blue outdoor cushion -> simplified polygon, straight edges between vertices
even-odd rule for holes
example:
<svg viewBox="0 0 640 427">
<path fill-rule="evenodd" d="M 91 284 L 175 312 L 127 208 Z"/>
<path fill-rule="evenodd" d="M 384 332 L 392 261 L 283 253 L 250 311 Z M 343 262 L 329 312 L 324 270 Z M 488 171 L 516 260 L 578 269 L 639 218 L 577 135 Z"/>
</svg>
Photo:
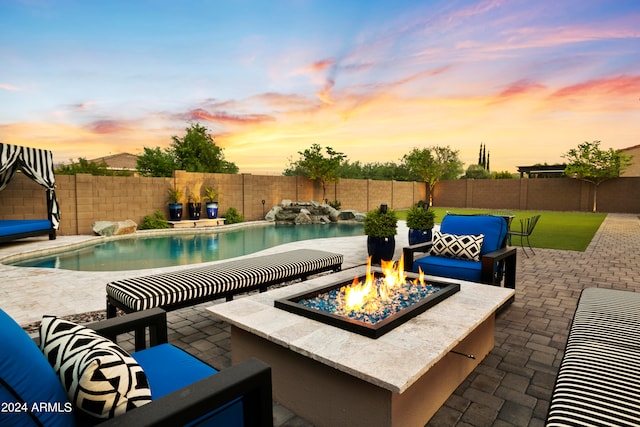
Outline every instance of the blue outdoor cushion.
<svg viewBox="0 0 640 427">
<path fill-rule="evenodd" d="M 441 233 L 446 233 L 460 235 L 475 235 L 484 234 L 484 239 L 480 255 L 481 256 L 501 248 L 507 235 L 507 224 L 505 219 L 499 216 L 487 215 L 459 215 L 447 214 L 443 219 L 440 229 Z"/>
<path fill-rule="evenodd" d="M 53 369 L 38 347 L 24 330 L 8 315 L 0 308 L 0 341 L 2 345 L 0 352 L 0 400 L 6 410 L 0 413 L 0 426 L 72 426 L 76 424 L 72 411 L 73 406 L 69 401 L 66 393 Z M 30 414 L 21 410 L 26 408 L 30 409 Z"/>
<path fill-rule="evenodd" d="M 43 220 L 0 220 L 0 236 L 8 236 L 16 234 L 25 233 L 34 231 L 49 230 L 52 228 L 51 221 L 42 219 Z"/>
<path fill-rule="evenodd" d="M 163 344 L 132 353 L 132 356 L 142 367 L 147 377 L 152 395 L 152 399 L 156 399 L 212 375 L 217 374 L 217 370 L 181 349 L 170 344 Z M 237 399 L 219 408 L 215 408 L 208 414 L 190 425 L 205 426 L 243 426 L 243 408 L 241 399 Z"/>
<path fill-rule="evenodd" d="M 414 271 L 418 273 L 418 266 L 426 274 L 475 282 L 480 282 L 481 278 L 481 262 L 477 261 L 465 260 L 439 256 L 427 256 L 414 261 Z"/>
</svg>

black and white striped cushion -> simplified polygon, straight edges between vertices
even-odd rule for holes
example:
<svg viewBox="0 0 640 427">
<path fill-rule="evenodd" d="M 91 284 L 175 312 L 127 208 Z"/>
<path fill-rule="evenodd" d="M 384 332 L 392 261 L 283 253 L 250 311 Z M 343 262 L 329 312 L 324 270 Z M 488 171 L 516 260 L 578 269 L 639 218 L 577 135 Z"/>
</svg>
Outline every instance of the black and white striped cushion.
<svg viewBox="0 0 640 427">
<path fill-rule="evenodd" d="M 547 420 L 547 426 L 563 426 L 570 425 L 593 426 L 597 425 L 634 426 L 640 425 L 640 293 L 604 289 L 590 288 L 584 290 L 575 313 L 568 341 L 552 395 Z"/>
<path fill-rule="evenodd" d="M 257 287 L 262 285 L 279 283 L 311 273 L 333 269 L 339 269 L 343 261 L 343 255 L 318 250 L 303 249 L 281 253 L 248 258 L 196 268 L 167 273 L 132 278 L 108 283 L 106 289 L 108 295 L 134 311 L 138 311 L 156 307 L 165 307 L 189 301 L 231 293 L 244 289 Z"/>
<path fill-rule="evenodd" d="M 460 235 L 444 233 L 435 230 L 434 234 L 433 245 L 431 251 L 432 255 L 442 256 L 465 260 L 479 261 L 480 254 L 484 238 L 484 234 L 474 235 Z"/>
<path fill-rule="evenodd" d="M 145 374 L 135 359 L 113 342 L 99 335 L 95 331 L 80 325 L 50 316 L 44 316 L 40 326 L 41 349 L 61 381 L 71 401 L 77 409 L 96 419 L 107 419 L 143 405 L 151 401 L 151 391 Z"/>
</svg>

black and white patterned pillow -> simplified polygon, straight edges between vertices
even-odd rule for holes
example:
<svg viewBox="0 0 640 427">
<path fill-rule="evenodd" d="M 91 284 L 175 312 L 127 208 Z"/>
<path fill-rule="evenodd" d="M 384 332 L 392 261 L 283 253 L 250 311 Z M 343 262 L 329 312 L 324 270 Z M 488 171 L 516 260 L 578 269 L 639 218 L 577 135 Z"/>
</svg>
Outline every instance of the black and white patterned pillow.
<svg viewBox="0 0 640 427">
<path fill-rule="evenodd" d="M 433 245 L 431 251 L 431 255 L 436 255 L 460 259 L 467 260 L 479 261 L 481 249 L 484 238 L 484 234 L 474 235 L 459 235 L 443 233 L 436 231 L 434 233 Z"/>
<path fill-rule="evenodd" d="M 145 374 L 134 358 L 116 344 L 86 327 L 50 316 L 44 316 L 40 326 L 40 347 L 57 374 L 72 403 L 80 410 L 94 418 L 101 419 L 110 418 L 145 404 L 151 401 L 151 391 Z"/>
</svg>

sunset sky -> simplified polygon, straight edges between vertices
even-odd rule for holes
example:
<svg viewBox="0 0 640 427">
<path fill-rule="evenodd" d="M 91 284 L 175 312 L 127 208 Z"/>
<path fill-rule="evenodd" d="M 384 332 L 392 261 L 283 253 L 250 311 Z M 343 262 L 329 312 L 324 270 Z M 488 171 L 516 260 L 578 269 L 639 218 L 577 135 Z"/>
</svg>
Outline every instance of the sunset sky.
<svg viewBox="0 0 640 427">
<path fill-rule="evenodd" d="M 316 143 L 345 153 L 351 162 L 397 162 L 414 147 L 451 146 L 467 166 L 477 163 L 479 146 L 484 143 L 490 153 L 492 171 L 515 171 L 518 165 L 563 162 L 562 154 L 584 141 L 601 140 L 601 148 L 624 148 L 640 144 L 640 0 L 447 1 L 329 0 L 234 0 L 186 1 L 0 0 L 0 142 L 51 149 L 58 163 L 81 157 L 89 159 L 122 152 L 138 154 L 146 147 L 168 147 L 172 135 L 181 135 L 193 120 L 207 127 L 226 155 L 243 173 L 278 174 L 303 150 Z"/>
</svg>

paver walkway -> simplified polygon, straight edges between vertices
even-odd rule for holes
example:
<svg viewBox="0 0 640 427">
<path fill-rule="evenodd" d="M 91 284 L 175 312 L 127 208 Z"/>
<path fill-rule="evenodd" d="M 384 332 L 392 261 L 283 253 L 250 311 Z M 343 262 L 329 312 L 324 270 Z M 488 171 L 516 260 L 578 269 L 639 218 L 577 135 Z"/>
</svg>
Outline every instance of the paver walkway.
<svg viewBox="0 0 640 427">
<path fill-rule="evenodd" d="M 495 348 L 461 385 L 427 425 L 432 426 L 543 426 L 549 399 L 568 334 L 568 330 L 581 290 L 588 287 L 599 287 L 635 291 L 640 291 L 640 219 L 635 215 L 609 214 L 605 220 L 587 250 L 583 252 L 535 249 L 537 255 L 527 258 L 519 252 L 516 301 L 497 317 Z M 169 313 L 171 332 L 170 340 L 217 367 L 229 366 L 230 341 L 228 325 L 212 318 L 203 309 L 210 304 L 198 306 Z M 275 405 L 275 426 L 310 426 L 305 421 L 282 407 Z"/>
</svg>

